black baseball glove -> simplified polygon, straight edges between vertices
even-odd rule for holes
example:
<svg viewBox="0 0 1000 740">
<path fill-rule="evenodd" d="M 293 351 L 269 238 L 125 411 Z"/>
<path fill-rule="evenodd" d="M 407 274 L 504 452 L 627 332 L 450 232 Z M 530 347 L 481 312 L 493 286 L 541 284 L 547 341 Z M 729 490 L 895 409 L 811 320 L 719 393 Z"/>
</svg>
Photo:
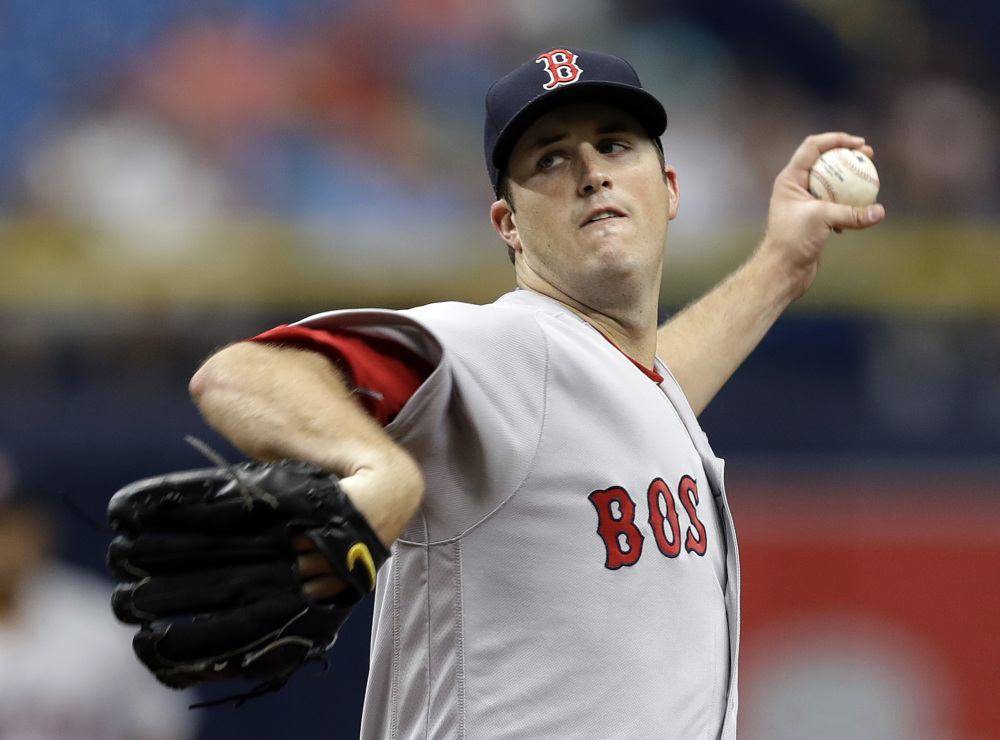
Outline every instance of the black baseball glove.
<svg viewBox="0 0 1000 740">
<path fill-rule="evenodd" d="M 138 481 L 118 491 L 108 505 L 108 518 L 118 534 L 108 551 L 108 570 L 122 581 L 113 594 L 112 607 L 119 620 L 141 626 L 132 643 L 138 657 L 162 683 L 178 689 L 209 681 L 245 679 L 259 683 L 252 691 L 232 698 L 241 700 L 281 688 L 298 668 L 311 661 L 322 661 L 352 609 L 375 585 L 376 571 L 390 554 L 344 493 L 336 477 L 311 464 L 296 460 L 271 463 L 250 462 L 175 473 Z M 322 604 L 305 596 L 298 570 L 295 542 L 305 537 L 325 558 L 347 588 Z"/>
</svg>

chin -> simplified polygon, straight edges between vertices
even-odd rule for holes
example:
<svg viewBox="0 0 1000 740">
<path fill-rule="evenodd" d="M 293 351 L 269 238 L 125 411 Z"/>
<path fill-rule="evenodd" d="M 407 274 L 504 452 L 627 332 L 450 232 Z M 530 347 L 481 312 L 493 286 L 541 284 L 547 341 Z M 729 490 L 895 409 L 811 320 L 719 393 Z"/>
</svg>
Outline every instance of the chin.
<svg viewBox="0 0 1000 740">
<path fill-rule="evenodd" d="M 594 259 L 592 265 L 594 269 L 607 275 L 609 279 L 615 277 L 625 278 L 642 272 L 645 268 L 636 251 L 615 243 L 593 254 Z"/>
<path fill-rule="evenodd" d="M 643 269 L 632 260 L 619 258 L 592 262 L 583 279 L 588 287 L 588 291 L 594 294 L 608 294 L 621 295 L 625 293 L 631 293 L 630 286 L 635 286 L 642 282 Z"/>
</svg>

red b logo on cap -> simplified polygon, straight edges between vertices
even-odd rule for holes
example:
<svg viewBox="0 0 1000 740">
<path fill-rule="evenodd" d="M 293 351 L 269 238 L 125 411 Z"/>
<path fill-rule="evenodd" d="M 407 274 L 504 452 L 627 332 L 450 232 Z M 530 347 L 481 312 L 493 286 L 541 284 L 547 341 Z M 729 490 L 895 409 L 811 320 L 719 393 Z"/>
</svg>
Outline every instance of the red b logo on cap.
<svg viewBox="0 0 1000 740">
<path fill-rule="evenodd" d="M 565 49 L 556 49 L 542 54 L 535 59 L 536 63 L 543 63 L 549 76 L 549 82 L 542 87 L 547 90 L 551 90 L 561 85 L 574 83 L 578 80 L 583 70 L 576 63 L 578 56 Z"/>
</svg>

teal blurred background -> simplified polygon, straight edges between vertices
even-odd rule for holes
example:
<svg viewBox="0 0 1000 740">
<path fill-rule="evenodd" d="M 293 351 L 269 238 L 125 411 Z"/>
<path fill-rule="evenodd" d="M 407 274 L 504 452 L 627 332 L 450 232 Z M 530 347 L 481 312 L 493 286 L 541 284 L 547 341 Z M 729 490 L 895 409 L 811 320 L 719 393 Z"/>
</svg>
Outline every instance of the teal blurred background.
<svg viewBox="0 0 1000 740">
<path fill-rule="evenodd" d="M 359 305 L 402 307 L 445 298 L 486 303 L 514 286 L 505 248 L 488 225 L 490 190 L 482 158 L 482 99 L 491 80 L 552 45 L 590 47 L 627 56 L 668 110 L 665 156 L 680 174 L 681 206 L 668 243 L 661 311 L 666 316 L 700 294 L 748 256 L 763 232 L 771 181 L 805 135 L 830 129 L 862 134 L 875 149 L 888 218 L 877 230 L 833 237 L 816 286 L 793 306 L 701 418 L 717 452 L 727 459 L 734 510 L 751 520 L 745 553 L 748 650 L 771 651 L 765 636 L 791 613 L 806 636 L 796 650 L 842 638 L 852 645 L 893 645 L 903 669 L 880 677 L 861 697 L 851 693 L 874 663 L 851 664 L 831 680 L 824 652 L 792 684 L 816 686 L 817 705 L 848 707 L 837 716 L 778 721 L 785 705 L 811 706 L 785 686 L 750 653 L 743 713 L 747 737 L 822 737 L 997 738 L 1000 716 L 981 705 L 1000 688 L 999 616 L 943 584 L 921 591 L 919 572 L 909 573 L 924 610 L 954 611 L 973 623 L 979 663 L 934 625 L 914 622 L 905 609 L 849 598 L 835 605 L 796 604 L 795 587 L 767 597 L 768 571 L 754 571 L 753 553 L 785 536 L 768 512 L 790 501 L 813 508 L 797 525 L 824 520 L 832 499 L 925 523 L 893 532 L 895 540 L 939 549 L 968 536 L 965 522 L 941 524 L 942 512 L 976 511 L 976 522 L 1000 522 L 995 503 L 1000 483 L 1000 7 L 996 0 L 200 0 L 5 0 L 0 6 L 0 442 L 7 477 L 53 502 L 66 498 L 98 520 L 111 493 L 134 478 L 205 463 L 181 438 L 193 432 L 234 460 L 239 454 L 205 426 L 186 397 L 187 378 L 211 349 L 317 311 Z M 202 711 L 204 738 L 352 737 L 357 731 L 367 656 L 367 612 L 349 622 L 324 677 L 307 668 L 284 692 L 243 706 Z M 983 526 L 954 568 L 984 589 L 997 590 L 1000 536 Z M 107 538 L 61 506 L 65 558 L 101 573 Z M 916 689 L 900 677 L 923 671 L 930 677 Z M 868 566 L 854 562 L 850 584 L 862 582 Z"/>
</svg>

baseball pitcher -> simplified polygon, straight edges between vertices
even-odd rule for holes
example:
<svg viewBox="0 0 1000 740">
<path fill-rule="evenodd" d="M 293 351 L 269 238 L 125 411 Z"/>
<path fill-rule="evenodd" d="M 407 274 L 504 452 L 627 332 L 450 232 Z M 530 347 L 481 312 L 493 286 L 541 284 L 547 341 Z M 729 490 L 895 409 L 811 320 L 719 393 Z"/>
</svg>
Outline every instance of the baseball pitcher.
<svg viewBox="0 0 1000 740">
<path fill-rule="evenodd" d="M 192 377 L 191 392 L 205 419 L 251 458 L 250 462 L 172 474 L 133 483 L 114 496 L 108 513 L 121 534 L 108 556 L 121 581 L 114 604 L 118 617 L 139 625 L 135 651 L 163 683 L 179 687 L 216 679 L 252 678 L 260 691 L 280 688 L 304 661 L 323 659 L 354 605 L 374 588 L 375 612 L 363 733 L 364 739 L 639 738 L 730 740 L 736 736 L 740 581 L 738 550 L 722 468 L 696 418 L 790 302 L 808 290 L 832 232 L 871 227 L 885 217 L 881 205 L 862 208 L 818 200 L 807 192 L 809 169 L 823 151 L 842 146 L 873 154 L 863 139 L 838 132 L 806 138 L 775 181 L 766 233 L 746 263 L 707 295 L 658 328 L 657 309 L 669 223 L 679 211 L 681 178 L 663 155 L 668 115 L 625 59 L 582 49 L 552 48 L 499 79 L 486 93 L 485 156 L 496 197 L 489 218 L 510 253 L 517 289 L 489 305 L 442 303 L 400 311 L 346 310 L 316 315 L 221 349 Z"/>
</svg>

